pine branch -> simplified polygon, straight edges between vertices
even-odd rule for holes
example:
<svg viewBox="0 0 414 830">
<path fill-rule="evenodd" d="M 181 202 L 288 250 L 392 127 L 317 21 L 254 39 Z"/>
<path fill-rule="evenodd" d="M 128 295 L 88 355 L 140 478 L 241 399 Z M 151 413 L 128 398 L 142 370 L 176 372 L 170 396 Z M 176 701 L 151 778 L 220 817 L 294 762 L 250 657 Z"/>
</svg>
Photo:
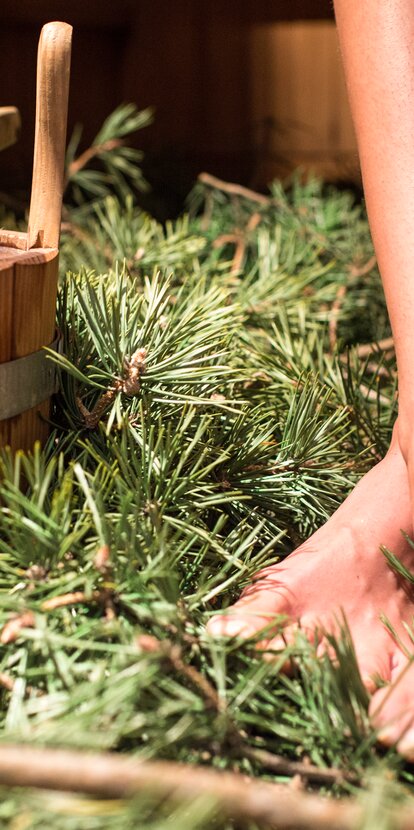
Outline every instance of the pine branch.
<svg viewBox="0 0 414 830">
<path fill-rule="evenodd" d="M 200 173 L 198 179 L 201 183 L 213 188 L 220 190 L 233 196 L 241 197 L 246 199 L 266 206 L 269 205 L 270 201 L 269 197 L 240 185 L 224 181 L 208 173 Z"/>
<path fill-rule="evenodd" d="M 264 768 L 279 775 L 297 776 L 305 782 L 326 784 L 325 785 L 341 784 L 348 782 L 355 785 L 361 783 L 357 776 L 344 770 L 332 768 L 320 768 L 308 762 L 304 761 L 300 762 L 291 760 L 285 757 L 254 747 L 244 744 L 242 752 L 243 755 Z"/>
<path fill-rule="evenodd" d="M 291 791 L 282 785 L 259 782 L 234 773 L 220 772 L 188 765 L 163 762 L 145 762 L 113 754 L 76 753 L 63 750 L 42 749 L 21 745 L 1 745 L 0 750 L 0 785 L 12 787 L 26 787 L 85 793 L 99 798 L 130 798 L 141 791 L 160 799 L 169 798 L 175 802 L 191 802 L 202 796 L 208 799 L 231 818 L 252 821 L 280 830 L 353 830 L 362 817 L 362 809 L 351 801 L 335 801 Z M 402 809 L 394 824 L 396 830 L 409 830 L 414 820 L 414 807 Z"/>
<path fill-rule="evenodd" d="M 140 167 L 142 152 L 126 145 L 127 137 L 152 123 L 152 110 L 138 111 L 134 104 L 122 104 L 106 119 L 91 146 L 75 157 L 80 142 L 82 131 L 81 127 L 76 128 L 69 142 L 66 161 L 66 188 L 70 185 L 72 195 L 78 205 L 88 212 L 91 208 L 88 199 L 101 199 L 114 190 L 124 199 L 131 191 L 131 186 L 144 191 L 148 188 Z M 100 162 L 100 169 L 91 169 L 89 165 L 94 161 Z M 74 211 L 66 205 L 65 212 L 73 214 Z"/>
</svg>

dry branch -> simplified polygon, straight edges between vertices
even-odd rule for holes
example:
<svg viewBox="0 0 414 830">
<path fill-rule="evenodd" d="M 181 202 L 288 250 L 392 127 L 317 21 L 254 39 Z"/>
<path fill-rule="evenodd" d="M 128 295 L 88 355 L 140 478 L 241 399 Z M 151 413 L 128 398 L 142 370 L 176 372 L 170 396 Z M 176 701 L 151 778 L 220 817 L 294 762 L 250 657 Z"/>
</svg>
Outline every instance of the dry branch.
<svg viewBox="0 0 414 830">
<path fill-rule="evenodd" d="M 280 775 L 299 776 L 301 780 L 305 780 L 332 785 L 347 782 L 358 784 L 359 780 L 357 776 L 335 768 L 321 768 L 305 761 L 292 761 L 283 756 L 277 755 L 261 749 L 249 746 L 235 725 L 229 720 L 228 727 L 229 736 L 232 741 L 237 757 L 241 758 L 245 757 Z M 209 681 L 192 665 L 183 661 L 181 647 L 167 640 L 159 640 L 152 635 L 142 634 L 136 638 L 136 645 L 144 652 L 160 654 L 167 659 L 176 671 L 187 678 L 195 688 L 199 690 L 207 706 L 215 710 L 219 713 L 225 711 L 225 701 L 221 699 L 217 691 Z"/>
<path fill-rule="evenodd" d="M 230 195 L 235 196 L 242 197 L 260 204 L 268 206 L 271 202 L 271 199 L 263 194 L 257 192 L 238 184 L 224 181 L 208 173 L 201 173 L 198 177 L 198 179 L 201 183 L 222 191 Z"/>
<path fill-rule="evenodd" d="M 339 316 L 341 309 L 348 287 L 348 283 L 339 285 L 336 296 L 331 309 L 331 314 L 329 322 L 329 339 L 331 351 L 334 351 L 337 343 L 337 329 Z M 369 273 L 376 266 L 376 257 L 374 254 L 367 262 L 362 265 L 351 264 L 348 269 L 349 273 L 349 280 L 353 281 Z"/>
<path fill-rule="evenodd" d="M 66 183 L 77 173 L 85 167 L 93 158 L 101 155 L 107 152 L 111 152 L 124 144 L 124 140 L 117 138 L 111 139 L 99 145 L 93 145 L 87 149 L 69 164 L 67 174 Z"/>
<path fill-rule="evenodd" d="M 353 278 L 358 278 L 367 275 L 375 266 L 377 262 L 375 255 L 372 255 L 368 261 L 361 266 L 354 264 L 350 266 L 350 276 Z"/>
<path fill-rule="evenodd" d="M 0 643 L 5 645 L 16 641 L 20 635 L 21 629 L 35 627 L 35 618 L 31 610 L 20 615 L 13 615 L 4 626 L 0 635 Z"/>
<path fill-rule="evenodd" d="M 107 598 L 107 591 L 98 591 L 100 590 L 87 594 L 82 591 L 78 591 L 56 596 L 44 601 L 41 606 L 42 611 L 52 611 L 61 608 L 79 604 L 100 603 L 104 604 Z"/>
<path fill-rule="evenodd" d="M 125 359 L 125 374 L 123 378 L 115 378 L 112 386 L 108 388 L 106 392 L 101 395 L 91 412 L 85 407 L 79 396 L 76 396 L 76 402 L 80 413 L 87 429 L 94 429 L 97 425 L 108 408 L 114 400 L 117 394 L 121 392 L 128 396 L 132 396 L 138 393 L 140 389 L 140 380 L 145 371 L 145 360 L 147 352 L 145 348 L 138 348 L 132 355 L 130 359 Z"/>
<path fill-rule="evenodd" d="M 277 755 L 261 749 L 245 745 L 243 749 L 245 757 L 259 764 L 264 768 L 272 771 L 279 775 L 298 776 L 302 779 L 306 779 L 310 782 L 326 784 L 340 784 L 346 781 L 355 784 L 359 783 L 356 776 L 340 769 L 334 768 L 320 768 L 312 764 L 305 761 L 291 761 L 283 756 Z"/>
<path fill-rule="evenodd" d="M 150 653 L 158 653 L 167 659 L 175 670 L 189 680 L 193 686 L 199 690 L 208 707 L 214 709 L 218 712 L 222 712 L 224 702 L 210 682 L 193 666 L 184 662 L 182 655 L 182 651 L 179 645 L 172 643 L 168 640 L 159 640 L 150 634 L 139 635 L 136 639 L 136 643 L 141 650 Z"/>
<path fill-rule="evenodd" d="M 170 798 L 175 802 L 191 802 L 200 797 L 210 798 L 220 812 L 232 818 L 258 822 L 272 828 L 283 830 L 353 830 L 361 823 L 362 808 L 352 800 L 332 800 L 292 790 L 283 785 L 261 782 L 236 773 L 219 772 L 206 768 L 160 761 L 148 762 L 109 753 L 97 754 L 14 745 L 2 745 L 0 749 L 0 786 L 27 787 L 82 793 L 103 798 L 128 798 L 142 791 L 160 799 Z M 405 808 L 393 826 L 399 830 L 411 830 L 414 823 L 414 808 Z"/>
<path fill-rule="evenodd" d="M 372 353 L 377 351 L 380 352 L 390 352 L 394 350 L 394 341 L 392 335 L 391 337 L 385 338 L 377 342 L 369 343 L 363 343 L 356 347 L 356 352 L 360 358 L 364 358 L 368 356 Z"/>
<path fill-rule="evenodd" d="M 11 693 L 14 691 L 16 683 L 16 678 L 15 678 L 2 672 L 0 674 L 0 687 Z M 24 693 L 26 698 L 32 695 L 38 696 L 43 694 L 42 690 L 38 688 L 34 687 L 30 685 L 26 685 Z"/>
<path fill-rule="evenodd" d="M 332 352 L 335 350 L 337 342 L 337 332 L 338 320 L 342 304 L 346 294 L 347 286 L 343 284 L 338 287 L 336 296 L 331 309 L 331 315 L 329 321 L 329 338 L 330 348 Z"/>
</svg>

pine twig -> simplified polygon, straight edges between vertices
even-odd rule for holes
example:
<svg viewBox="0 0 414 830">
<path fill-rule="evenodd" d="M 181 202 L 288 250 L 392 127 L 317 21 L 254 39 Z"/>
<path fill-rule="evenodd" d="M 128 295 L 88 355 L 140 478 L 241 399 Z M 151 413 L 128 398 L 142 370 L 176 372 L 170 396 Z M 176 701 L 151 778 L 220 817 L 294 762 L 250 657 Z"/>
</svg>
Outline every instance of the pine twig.
<svg viewBox="0 0 414 830">
<path fill-rule="evenodd" d="M 14 690 L 16 682 L 16 678 L 15 678 L 2 672 L 0 674 L 0 686 L 10 693 Z M 33 695 L 39 696 L 43 694 L 42 690 L 26 684 L 25 689 L 25 697 L 29 697 Z"/>
<path fill-rule="evenodd" d="M 230 723 L 230 734 L 238 757 L 245 757 L 276 773 L 283 775 L 296 776 L 309 781 L 328 784 L 340 784 L 345 781 L 357 784 L 359 779 L 355 776 L 339 769 L 320 768 L 309 763 L 293 761 L 281 756 L 250 746 L 245 743 L 242 735 L 234 724 Z M 161 641 L 151 635 L 144 634 L 137 637 L 136 642 L 141 649 L 150 653 L 160 653 L 168 659 L 175 670 L 189 680 L 201 693 L 208 706 L 218 712 L 222 712 L 224 703 L 211 683 L 193 666 L 183 662 L 181 648 L 167 640 Z"/>
<path fill-rule="evenodd" d="M 296 776 L 314 783 L 331 784 L 341 784 L 346 781 L 350 783 L 357 784 L 360 782 L 357 776 L 340 769 L 334 768 L 320 768 L 312 764 L 305 761 L 292 761 L 282 756 L 274 754 L 264 750 L 246 745 L 243 747 L 245 756 L 251 760 L 258 763 L 263 767 L 276 773 L 281 775 Z"/>
<path fill-rule="evenodd" d="M 35 619 L 34 614 L 30 611 L 29 611 L 22 614 L 13 616 L 4 626 L 0 635 L 0 643 L 4 645 L 14 642 L 18 639 L 20 632 L 23 628 L 30 628 L 35 627 Z"/>
<path fill-rule="evenodd" d="M 284 830 L 354 830 L 362 819 L 362 808 L 351 800 L 330 800 L 319 796 L 293 791 L 284 785 L 258 781 L 237 773 L 219 772 L 207 768 L 162 761 L 143 761 L 113 753 L 84 753 L 64 750 L 44 749 L 21 745 L 1 745 L 0 750 L 0 785 L 12 787 L 27 787 L 89 794 L 101 798 L 130 798 L 141 792 L 163 799 L 170 798 L 176 803 L 191 802 L 200 797 L 210 798 L 219 810 L 231 818 L 260 823 L 275 829 Z M 414 807 L 402 809 L 393 827 L 399 830 L 411 830 L 414 819 Z"/>
<path fill-rule="evenodd" d="M 394 340 L 392 336 L 383 339 L 377 342 L 369 343 L 365 343 L 361 344 L 356 347 L 356 352 L 359 358 L 364 358 L 368 356 L 372 353 L 377 351 L 381 351 L 386 352 L 394 350 Z"/>
<path fill-rule="evenodd" d="M 255 211 L 250 217 L 245 229 L 244 230 L 236 229 L 233 233 L 223 234 L 216 238 L 213 243 L 213 248 L 218 248 L 225 244 L 230 243 L 235 245 L 235 250 L 232 262 L 231 271 L 232 275 L 239 273 L 242 267 L 246 248 L 247 235 L 256 229 L 261 220 L 261 214 Z"/>
<path fill-rule="evenodd" d="M 138 393 L 140 389 L 140 380 L 145 371 L 145 358 L 147 353 L 145 348 L 138 348 L 129 359 L 125 361 L 125 376 L 114 380 L 113 385 L 104 392 L 100 397 L 91 412 L 85 407 L 79 396 L 76 396 L 76 402 L 81 415 L 82 415 L 86 428 L 90 429 L 94 429 L 97 425 L 105 412 L 114 400 L 117 394 L 121 392 L 128 396 L 132 396 Z"/>
<path fill-rule="evenodd" d="M 201 183 L 229 194 L 229 195 L 242 197 L 266 206 L 271 205 L 271 198 L 236 183 L 232 183 L 224 181 L 210 174 L 204 172 L 199 175 L 198 179 Z"/>
<path fill-rule="evenodd" d="M 2 672 L 0 674 L 0 686 L 6 690 L 10 692 L 12 692 L 14 688 L 15 684 L 15 679 L 10 676 Z"/>
<path fill-rule="evenodd" d="M 335 299 L 332 305 L 330 318 L 329 321 L 329 341 L 331 353 L 335 350 L 337 342 L 337 329 L 339 316 L 342 304 L 346 294 L 347 288 L 346 284 L 342 284 L 338 288 Z"/>
<path fill-rule="evenodd" d="M 375 266 L 377 262 L 375 255 L 372 255 L 366 263 L 361 266 L 354 264 L 350 266 L 349 270 L 351 278 L 358 278 L 367 275 Z"/>
<path fill-rule="evenodd" d="M 113 596 L 113 591 L 106 588 L 87 594 L 83 591 L 75 591 L 53 597 L 44 601 L 41 605 L 41 611 L 46 612 L 50 612 L 60 608 L 82 604 L 100 604 L 104 606 L 107 612 L 111 615 Z M 31 610 L 20 615 L 11 617 L 6 623 L 3 628 L 0 635 L 0 643 L 5 645 L 16 641 L 20 635 L 20 631 L 24 628 L 32 628 L 36 625 L 34 613 Z M 3 685 L 0 675 L 0 685 Z"/>
<path fill-rule="evenodd" d="M 118 137 L 107 141 L 99 145 L 93 145 L 87 149 L 71 162 L 68 168 L 65 183 L 65 187 L 71 178 L 73 176 L 79 172 L 95 157 L 101 155 L 105 152 L 110 152 L 119 147 L 124 145 L 124 141 Z"/>
<path fill-rule="evenodd" d="M 210 683 L 195 667 L 184 662 L 182 658 L 182 652 L 180 646 L 172 643 L 168 640 L 158 640 L 155 636 L 143 634 L 137 637 L 135 641 L 139 648 L 150 653 L 159 653 L 168 660 L 176 671 L 186 677 L 201 693 L 207 705 L 211 708 L 219 712 L 223 711 L 223 702 L 220 698 L 215 688 Z"/>
<path fill-rule="evenodd" d="M 98 590 L 88 594 L 82 591 L 77 591 L 53 597 L 43 602 L 40 610 L 48 612 L 61 608 L 79 604 L 83 604 L 98 603 L 105 604 L 109 593 L 105 590 Z"/>
</svg>

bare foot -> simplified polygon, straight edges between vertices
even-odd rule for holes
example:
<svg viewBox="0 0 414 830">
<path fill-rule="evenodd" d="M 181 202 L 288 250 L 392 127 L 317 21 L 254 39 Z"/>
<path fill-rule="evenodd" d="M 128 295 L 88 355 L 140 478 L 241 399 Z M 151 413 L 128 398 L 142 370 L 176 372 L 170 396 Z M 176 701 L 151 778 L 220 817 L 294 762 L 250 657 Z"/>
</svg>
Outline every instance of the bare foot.
<svg viewBox="0 0 414 830">
<path fill-rule="evenodd" d="M 394 574 L 380 550 L 380 545 L 385 545 L 410 568 L 414 568 L 414 551 L 404 539 L 401 529 L 412 536 L 412 523 L 407 470 L 395 431 L 392 444 L 385 458 L 364 477 L 328 522 L 297 550 L 281 563 L 270 567 L 261 572 L 232 607 L 209 621 L 208 630 L 211 635 L 252 637 L 266 628 L 261 645 L 268 650 L 280 650 L 294 637 L 299 623 L 312 640 L 320 641 L 322 631 L 336 632 L 340 615 L 345 614 L 353 640 L 361 675 L 369 691 L 373 692 L 370 709 L 374 724 L 381 732 L 380 737 L 387 745 L 396 743 L 403 754 L 414 758 L 414 666 L 408 665 L 407 652 L 414 653 L 414 647 L 404 626 L 413 624 L 414 594 L 409 583 Z M 282 636 L 278 627 L 271 628 L 276 615 L 286 615 L 287 622 Z M 379 618 L 384 614 L 398 634 L 397 640 L 391 635 Z M 377 690 L 376 677 L 396 686 Z M 322 639 L 317 649 L 323 650 L 325 645 Z"/>
</svg>

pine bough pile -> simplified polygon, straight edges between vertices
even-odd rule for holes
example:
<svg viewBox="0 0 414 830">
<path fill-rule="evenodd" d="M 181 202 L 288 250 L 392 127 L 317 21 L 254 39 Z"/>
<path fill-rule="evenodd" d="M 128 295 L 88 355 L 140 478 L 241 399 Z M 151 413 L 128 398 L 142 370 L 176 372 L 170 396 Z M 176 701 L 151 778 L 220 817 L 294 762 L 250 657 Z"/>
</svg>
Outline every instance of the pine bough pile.
<svg viewBox="0 0 414 830">
<path fill-rule="evenodd" d="M 1 743 L 26 744 L 19 756 L 27 773 L 39 768 L 33 751 L 41 747 L 94 752 L 118 760 L 167 762 L 164 772 L 154 766 L 152 785 L 127 800 L 126 772 L 111 770 L 106 789 L 70 786 L 63 771 L 58 795 L 44 790 L 3 789 L 0 807 L 1 826 L 13 828 L 178 828 L 187 830 L 236 827 L 242 811 L 247 827 L 394 827 L 393 805 L 405 800 L 414 779 L 396 752 L 380 750 L 367 717 L 367 697 L 359 677 L 345 624 L 342 639 L 333 642 L 337 661 L 316 660 L 312 647 L 302 638 L 272 663 L 261 660 L 252 643 L 212 641 L 203 629 L 208 616 L 229 604 L 258 569 L 290 552 L 332 513 L 361 475 L 381 457 L 387 447 L 395 415 L 395 366 L 384 303 L 364 212 L 350 194 L 295 180 L 287 192 L 276 182 L 264 198 L 202 178 L 190 198 L 188 215 L 163 227 L 127 199 L 109 196 L 67 228 L 62 241 L 62 276 L 57 321 L 63 337 L 63 354 L 51 356 L 59 365 L 61 383 L 49 445 L 28 457 L 3 454 L 0 515 Z M 287 795 L 298 806 L 276 815 L 245 804 L 236 773 L 275 788 L 271 800 L 275 810 Z M 207 775 L 218 770 L 223 784 L 199 786 L 197 775 Z M 296 670 L 289 678 L 280 671 L 288 654 Z M 186 763 L 170 787 L 176 761 Z M 301 798 L 313 803 L 300 815 Z M 346 812 L 327 814 L 337 806 Z"/>
</svg>

